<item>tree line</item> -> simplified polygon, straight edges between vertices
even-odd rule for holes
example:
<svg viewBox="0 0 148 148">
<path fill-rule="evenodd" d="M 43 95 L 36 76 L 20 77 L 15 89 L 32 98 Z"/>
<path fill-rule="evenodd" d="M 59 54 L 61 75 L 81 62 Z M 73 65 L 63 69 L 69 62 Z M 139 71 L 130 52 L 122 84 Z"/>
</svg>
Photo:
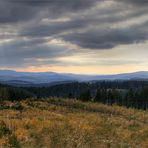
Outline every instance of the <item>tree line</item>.
<svg viewBox="0 0 148 148">
<path fill-rule="evenodd" d="M 9 100 L 13 101 L 16 100 L 20 100 L 34 97 L 39 99 L 41 98 L 54 97 L 71 98 L 78 99 L 83 101 L 87 101 L 100 102 L 106 104 L 112 105 L 115 104 L 124 106 L 137 108 L 142 109 L 147 109 L 148 107 L 148 81 L 100 81 L 96 82 L 90 82 L 86 83 L 80 82 L 82 83 L 76 82 L 70 83 L 57 85 L 48 87 L 27 87 L 21 88 L 3 85 L 0 85 L 0 99 L 1 101 L 5 100 Z"/>
<path fill-rule="evenodd" d="M 28 91 L 21 88 L 13 87 L 2 85 L 0 85 L 0 101 L 8 100 L 11 101 L 20 100 L 33 97 L 35 96 L 34 94 Z"/>
<path fill-rule="evenodd" d="M 135 90 L 133 89 L 126 90 L 110 89 L 100 89 L 102 88 L 97 89 L 96 94 L 93 98 L 90 90 L 86 90 L 85 92 L 81 93 L 79 99 L 83 101 L 89 101 L 98 102 L 110 105 L 116 104 L 117 105 L 129 107 L 141 109 L 148 109 L 148 87 L 143 87 L 145 88 Z"/>
</svg>

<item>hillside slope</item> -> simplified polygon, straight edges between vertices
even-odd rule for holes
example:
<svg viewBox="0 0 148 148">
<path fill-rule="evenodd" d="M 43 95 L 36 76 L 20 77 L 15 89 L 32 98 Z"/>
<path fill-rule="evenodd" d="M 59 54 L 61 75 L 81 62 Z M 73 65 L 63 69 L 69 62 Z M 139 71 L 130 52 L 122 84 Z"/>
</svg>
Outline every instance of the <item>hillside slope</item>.
<svg viewBox="0 0 148 148">
<path fill-rule="evenodd" d="M 73 81 L 84 82 L 92 81 L 105 80 L 112 80 L 110 81 L 119 80 L 148 80 L 148 72 L 146 71 L 130 73 L 117 74 L 111 75 L 88 75 L 76 74 L 64 73 L 46 72 L 19 72 L 8 70 L 0 70 L 0 82 L 4 84 L 14 85 L 15 86 L 33 86 L 40 85 L 44 86 L 49 85 L 55 83 L 63 82 L 64 83 Z"/>
<path fill-rule="evenodd" d="M 83 148 L 81 147 L 90 148 L 99 148 L 97 147 L 105 148 L 109 147 L 116 148 L 120 147 L 124 148 L 129 147 L 133 148 L 137 147 L 144 148 L 148 147 L 148 112 L 144 111 L 122 108 L 124 107 L 101 105 L 103 104 L 88 103 L 84 103 L 74 100 L 50 99 L 40 101 L 34 100 L 28 100 L 20 102 L 5 102 L 1 103 L 0 112 L 0 145 L 3 147 L 28 147 L 35 148 L 39 147 L 56 148 L 54 147 L 63 148 Z"/>
</svg>

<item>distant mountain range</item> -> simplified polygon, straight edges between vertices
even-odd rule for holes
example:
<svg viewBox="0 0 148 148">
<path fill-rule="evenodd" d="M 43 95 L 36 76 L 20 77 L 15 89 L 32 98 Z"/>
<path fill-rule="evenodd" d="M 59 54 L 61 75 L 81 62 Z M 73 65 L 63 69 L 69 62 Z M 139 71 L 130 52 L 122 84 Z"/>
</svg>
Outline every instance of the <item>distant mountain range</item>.
<svg viewBox="0 0 148 148">
<path fill-rule="evenodd" d="M 74 81 L 83 82 L 90 81 L 109 80 L 113 81 L 114 80 L 148 80 L 148 73 L 147 71 L 143 71 L 131 73 L 118 74 L 112 75 L 90 75 L 72 74 L 64 73 L 46 72 L 36 72 L 38 73 L 30 72 L 19 72 L 8 70 L 0 70 L 0 83 L 12 85 L 23 86 L 33 86 L 38 85 L 42 86 L 58 84 L 64 83 L 68 83 Z"/>
</svg>

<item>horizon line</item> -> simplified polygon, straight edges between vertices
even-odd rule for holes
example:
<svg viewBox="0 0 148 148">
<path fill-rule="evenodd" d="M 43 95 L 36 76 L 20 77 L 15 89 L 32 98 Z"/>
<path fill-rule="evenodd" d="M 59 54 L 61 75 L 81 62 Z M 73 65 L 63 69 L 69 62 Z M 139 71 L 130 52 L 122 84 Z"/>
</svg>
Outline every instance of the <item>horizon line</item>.
<svg viewBox="0 0 148 148">
<path fill-rule="evenodd" d="M 110 74 L 112 73 L 108 74 L 110 73 L 106 74 L 100 74 L 94 73 L 90 74 L 82 73 L 77 73 L 67 72 L 63 72 L 49 71 L 23 71 L 19 70 L 7 69 L 0 69 L 0 71 L 10 71 L 24 73 L 51 73 L 64 74 L 68 74 L 83 75 L 112 75 L 127 74 L 133 73 L 144 72 L 148 72 L 148 71 L 142 71 L 144 70 L 138 71 L 127 72 L 119 73 L 114 73 Z"/>
</svg>

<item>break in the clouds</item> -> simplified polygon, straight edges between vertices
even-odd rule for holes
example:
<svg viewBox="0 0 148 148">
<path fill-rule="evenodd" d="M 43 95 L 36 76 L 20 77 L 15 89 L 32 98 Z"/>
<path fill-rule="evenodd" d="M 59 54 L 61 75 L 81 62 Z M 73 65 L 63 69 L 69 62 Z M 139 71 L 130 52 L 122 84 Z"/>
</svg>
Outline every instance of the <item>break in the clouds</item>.
<svg viewBox="0 0 148 148">
<path fill-rule="evenodd" d="M 20 68 L 27 69 L 27 67 L 44 67 L 45 71 L 50 70 L 50 66 L 54 67 L 75 66 L 75 68 L 80 67 L 92 67 L 101 66 L 105 68 L 110 65 L 113 69 L 118 66 L 127 66 L 127 62 L 128 64 L 136 67 L 138 62 L 140 67 L 136 70 L 143 70 L 142 68 L 148 64 L 148 61 L 145 56 L 148 52 L 147 50 L 148 46 L 147 42 L 148 38 L 148 0 L 1 0 L 0 3 L 0 68 L 6 68 L 13 69 Z M 134 51 L 135 57 L 131 56 Z M 91 73 L 97 72 L 95 71 Z"/>
</svg>

